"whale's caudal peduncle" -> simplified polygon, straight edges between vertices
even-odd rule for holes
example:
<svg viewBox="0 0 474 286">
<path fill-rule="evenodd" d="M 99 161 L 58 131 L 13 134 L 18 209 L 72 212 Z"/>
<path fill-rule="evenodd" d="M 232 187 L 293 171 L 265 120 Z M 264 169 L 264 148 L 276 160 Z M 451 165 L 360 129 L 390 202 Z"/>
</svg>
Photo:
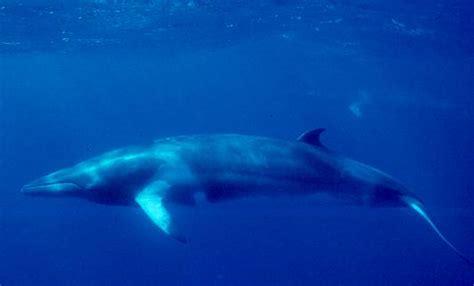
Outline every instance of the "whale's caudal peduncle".
<svg viewBox="0 0 474 286">
<path fill-rule="evenodd" d="M 438 229 L 429 217 L 418 199 L 412 194 L 397 180 L 379 170 L 354 160 L 341 156 L 330 150 L 321 143 L 320 136 L 324 129 L 317 129 L 304 133 L 295 141 L 287 141 L 260 137 L 231 134 L 181 136 L 157 140 L 151 145 L 139 147 L 132 147 L 116 150 L 53 173 L 24 186 L 22 191 L 29 194 L 74 196 L 105 204 L 118 205 L 138 205 L 163 232 L 181 242 L 186 242 L 186 238 L 179 230 L 169 207 L 171 203 L 195 205 L 195 195 L 202 192 L 209 202 L 218 202 L 231 199 L 259 196 L 271 197 L 282 196 L 306 196 L 318 193 L 325 193 L 347 202 L 370 206 L 388 206 L 409 207 L 422 217 L 445 243 L 466 261 L 471 261 L 453 246 Z"/>
</svg>

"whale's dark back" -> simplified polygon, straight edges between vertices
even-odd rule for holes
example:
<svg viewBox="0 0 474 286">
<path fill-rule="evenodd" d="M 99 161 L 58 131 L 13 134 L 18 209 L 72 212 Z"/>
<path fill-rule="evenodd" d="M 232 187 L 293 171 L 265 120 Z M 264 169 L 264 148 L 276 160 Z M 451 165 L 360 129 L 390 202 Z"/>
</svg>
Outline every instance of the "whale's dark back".
<svg viewBox="0 0 474 286">
<path fill-rule="evenodd" d="M 223 135 L 206 135 L 182 136 L 156 141 L 155 149 L 159 150 L 162 145 L 177 145 L 180 156 L 206 187 L 209 200 L 217 200 L 231 198 L 257 191 L 260 195 L 266 191 L 272 192 L 276 191 L 297 193 L 308 191 L 307 185 L 313 190 L 330 186 L 341 182 L 341 169 L 338 157 L 312 145 L 297 141 L 287 141 L 262 137 L 228 134 Z M 297 186 L 299 188 L 286 189 Z"/>
</svg>

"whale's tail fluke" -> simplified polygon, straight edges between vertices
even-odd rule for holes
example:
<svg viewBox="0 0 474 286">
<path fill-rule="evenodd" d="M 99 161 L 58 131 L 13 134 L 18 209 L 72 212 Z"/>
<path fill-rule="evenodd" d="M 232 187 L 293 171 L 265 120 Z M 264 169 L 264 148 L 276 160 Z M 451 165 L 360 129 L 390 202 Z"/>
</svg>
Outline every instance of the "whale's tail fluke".
<svg viewBox="0 0 474 286">
<path fill-rule="evenodd" d="M 413 197 L 409 196 L 403 196 L 402 200 L 412 209 L 422 217 L 431 227 L 442 240 L 453 250 L 464 260 L 471 265 L 474 265 L 474 262 L 464 254 L 455 247 L 441 232 L 428 215 L 425 211 L 420 201 Z"/>
</svg>

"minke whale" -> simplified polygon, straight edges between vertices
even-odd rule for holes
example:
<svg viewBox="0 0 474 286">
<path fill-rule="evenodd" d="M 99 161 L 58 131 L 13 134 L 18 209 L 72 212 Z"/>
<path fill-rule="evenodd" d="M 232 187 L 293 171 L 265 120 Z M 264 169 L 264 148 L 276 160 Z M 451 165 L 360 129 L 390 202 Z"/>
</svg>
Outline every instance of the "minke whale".
<svg viewBox="0 0 474 286">
<path fill-rule="evenodd" d="M 467 262 L 472 263 L 469 258 L 459 251 L 440 231 L 428 215 L 420 200 L 397 180 L 384 172 L 336 153 L 323 145 L 320 140 L 320 135 L 325 129 L 320 128 L 303 133 L 295 142 L 263 137 L 229 134 L 178 136 L 156 140 L 150 145 L 122 148 L 82 162 L 72 167 L 60 170 L 38 179 L 24 186 L 21 192 L 32 195 L 67 196 L 78 197 L 103 204 L 139 206 L 163 232 L 181 242 L 187 241 L 174 218 L 171 204 L 195 205 L 197 195 L 212 203 L 234 199 L 251 197 L 306 196 L 323 193 L 348 203 L 373 207 L 409 207 L 425 220 L 443 242 Z"/>
</svg>

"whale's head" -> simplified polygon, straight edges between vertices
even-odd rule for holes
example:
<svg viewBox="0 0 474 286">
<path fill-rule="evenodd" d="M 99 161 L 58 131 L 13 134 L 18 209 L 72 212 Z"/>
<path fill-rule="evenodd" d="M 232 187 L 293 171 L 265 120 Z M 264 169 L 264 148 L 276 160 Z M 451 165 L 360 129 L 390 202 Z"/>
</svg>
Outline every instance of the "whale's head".
<svg viewBox="0 0 474 286">
<path fill-rule="evenodd" d="M 47 196 L 71 196 L 78 195 L 85 191 L 85 190 L 92 180 L 86 174 L 79 172 L 73 168 L 68 168 L 46 175 L 27 184 L 22 187 L 21 192 L 28 195 Z"/>
<path fill-rule="evenodd" d="M 135 194 L 154 176 L 157 168 L 154 160 L 144 155 L 128 154 L 123 154 L 115 152 L 104 156 L 85 161 L 69 168 L 64 169 L 57 171 L 26 184 L 21 190 L 23 194 L 39 196 L 59 196 L 78 197 L 92 201 L 105 204 L 122 205 L 128 205 L 134 201 Z"/>
</svg>

